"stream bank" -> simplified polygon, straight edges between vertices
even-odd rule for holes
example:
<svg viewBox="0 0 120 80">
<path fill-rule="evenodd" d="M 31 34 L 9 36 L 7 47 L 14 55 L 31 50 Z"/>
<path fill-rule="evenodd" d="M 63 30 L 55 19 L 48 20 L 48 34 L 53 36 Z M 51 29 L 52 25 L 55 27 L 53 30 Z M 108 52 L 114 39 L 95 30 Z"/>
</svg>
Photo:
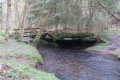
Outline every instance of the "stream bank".
<svg viewBox="0 0 120 80">
<path fill-rule="evenodd" d="M 35 67 L 39 64 L 37 63 L 43 64 L 42 58 L 38 51 L 36 50 L 37 49 L 28 44 L 26 44 L 22 42 L 18 42 L 15 40 L 11 39 L 8 41 L 4 41 L 4 38 L 1 34 L 0 36 L 0 58 L 1 56 L 0 61 L 0 80 L 58 80 L 60 79 L 56 78 L 54 74 L 41 71 L 36 70 Z"/>
<path fill-rule="evenodd" d="M 114 32 L 115 33 L 111 33 L 113 34 L 108 36 L 110 38 L 106 40 L 106 43 L 96 45 L 87 49 L 88 50 L 92 51 L 90 50 L 94 51 L 104 54 L 111 54 L 117 56 L 119 59 L 120 57 L 120 35 Z"/>
</svg>

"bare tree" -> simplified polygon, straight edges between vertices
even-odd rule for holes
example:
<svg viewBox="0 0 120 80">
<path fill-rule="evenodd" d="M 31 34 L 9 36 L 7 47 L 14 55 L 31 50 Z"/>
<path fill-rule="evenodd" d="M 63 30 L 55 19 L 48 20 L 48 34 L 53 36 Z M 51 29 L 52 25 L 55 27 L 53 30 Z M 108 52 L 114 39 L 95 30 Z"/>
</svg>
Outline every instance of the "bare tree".
<svg viewBox="0 0 120 80">
<path fill-rule="evenodd" d="M 59 18 L 58 14 L 55 18 L 55 30 L 57 33 L 58 30 Z M 54 9 L 55 13 L 55 15 L 58 11 L 57 10 L 57 2 L 55 5 L 55 11 Z"/>
<path fill-rule="evenodd" d="M 38 44 L 42 33 L 45 29 L 49 19 L 51 14 L 52 14 L 53 10 L 52 8 L 51 8 L 44 22 L 43 23 L 41 28 L 37 34 L 33 42 L 33 46 L 37 46 L 37 44 Z"/>
<path fill-rule="evenodd" d="M 6 27 L 4 40 L 7 41 L 8 41 L 9 37 L 9 33 L 10 25 L 11 11 L 11 0 L 7 0 L 7 10 L 6 23 Z"/>
<path fill-rule="evenodd" d="M 16 19 L 15 17 L 16 23 L 16 25 L 19 29 L 20 25 L 20 18 L 18 8 L 18 2 L 19 1 L 15 0 L 15 11 L 16 11 L 15 15 Z"/>
<path fill-rule="evenodd" d="M 82 7 L 83 1 L 82 0 L 78 0 L 76 1 L 77 9 L 77 30 L 80 31 L 82 27 Z"/>
<path fill-rule="evenodd" d="M 2 0 L 1 1 L 1 23 L 0 32 L 2 32 L 3 24 L 2 15 L 3 17 L 2 13 L 3 15 L 2 11 L 3 10 L 2 7 L 3 9 L 3 4 Z"/>
<path fill-rule="evenodd" d="M 27 9 L 27 4 L 28 0 L 25 0 L 25 4 L 24 7 L 22 20 L 20 25 L 20 29 L 21 31 L 19 41 L 22 41 L 23 40 L 24 30 L 24 24 L 26 15 Z"/>
<path fill-rule="evenodd" d="M 90 0 L 89 3 L 89 23 L 88 28 L 88 32 L 90 32 L 91 26 L 92 14 L 92 0 Z"/>
</svg>

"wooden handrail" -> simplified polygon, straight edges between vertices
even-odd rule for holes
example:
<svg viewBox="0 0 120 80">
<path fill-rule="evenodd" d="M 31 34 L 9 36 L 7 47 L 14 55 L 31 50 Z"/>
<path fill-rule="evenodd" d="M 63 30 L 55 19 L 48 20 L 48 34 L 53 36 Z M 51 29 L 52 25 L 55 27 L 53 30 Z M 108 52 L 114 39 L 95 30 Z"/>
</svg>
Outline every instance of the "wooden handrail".
<svg viewBox="0 0 120 80">
<path fill-rule="evenodd" d="M 42 28 L 29 28 L 27 29 L 23 29 L 26 30 L 32 30 L 35 29 L 33 30 L 37 29 L 35 30 L 40 29 Z M 16 30 L 21 30 L 19 29 L 13 29 Z"/>
</svg>

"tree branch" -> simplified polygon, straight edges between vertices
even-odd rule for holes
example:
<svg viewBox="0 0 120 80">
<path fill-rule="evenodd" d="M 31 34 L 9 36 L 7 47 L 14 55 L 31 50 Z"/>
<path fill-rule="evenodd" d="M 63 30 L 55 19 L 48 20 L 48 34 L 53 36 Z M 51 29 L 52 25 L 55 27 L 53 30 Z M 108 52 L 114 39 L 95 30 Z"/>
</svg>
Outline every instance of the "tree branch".
<svg viewBox="0 0 120 80">
<path fill-rule="evenodd" d="M 102 7 L 112 16 L 119 21 L 120 21 L 120 19 L 118 18 L 109 11 L 102 3 L 98 2 L 98 4 Z"/>
</svg>

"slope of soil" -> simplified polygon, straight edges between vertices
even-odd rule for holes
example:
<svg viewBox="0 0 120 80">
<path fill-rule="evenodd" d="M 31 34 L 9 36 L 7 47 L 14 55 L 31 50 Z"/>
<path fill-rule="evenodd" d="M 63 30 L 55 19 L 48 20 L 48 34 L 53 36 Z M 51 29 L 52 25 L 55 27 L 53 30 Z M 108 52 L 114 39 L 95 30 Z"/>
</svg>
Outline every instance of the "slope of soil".
<svg viewBox="0 0 120 80">
<path fill-rule="evenodd" d="M 42 60 L 41 56 L 40 56 L 38 51 L 33 47 L 27 44 L 21 42 L 17 42 L 14 40 L 9 40 L 8 42 L 0 41 L 0 53 L 1 59 L 7 59 L 17 61 L 17 63 L 21 63 L 27 65 L 31 65 L 29 66 L 35 67 L 37 63 L 43 64 L 41 63 L 43 63 Z"/>
<path fill-rule="evenodd" d="M 0 80 L 60 80 L 56 78 L 54 74 L 49 73 L 36 70 L 35 67 L 39 64 L 37 63 L 42 64 L 43 64 L 43 61 L 41 56 L 37 50 L 33 47 L 29 45 L 22 42 L 18 42 L 14 40 L 10 40 L 7 42 L 6 43 L 3 39 L 3 37 L 4 36 L 0 35 L 0 58 L 1 56 L 0 63 Z"/>
<path fill-rule="evenodd" d="M 54 74 L 44 72 L 40 71 L 38 71 L 35 69 L 29 67 L 23 64 L 18 64 L 17 62 L 10 60 L 6 60 L 0 59 L 0 80 L 58 80 L 54 75 Z"/>
</svg>

